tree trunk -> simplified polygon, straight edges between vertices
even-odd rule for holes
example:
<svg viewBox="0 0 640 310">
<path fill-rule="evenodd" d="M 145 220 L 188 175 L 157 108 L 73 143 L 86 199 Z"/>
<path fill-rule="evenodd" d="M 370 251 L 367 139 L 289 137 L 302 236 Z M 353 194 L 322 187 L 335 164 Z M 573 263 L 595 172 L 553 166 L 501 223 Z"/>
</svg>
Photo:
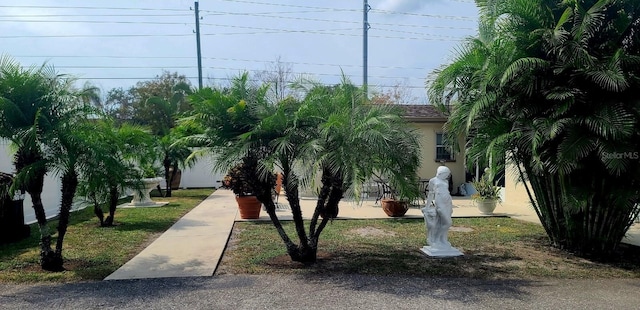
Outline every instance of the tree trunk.
<svg viewBox="0 0 640 310">
<path fill-rule="evenodd" d="M 165 172 L 165 182 L 166 184 L 165 189 L 165 193 L 164 197 L 172 197 L 171 188 L 172 175 L 170 174 L 170 170 L 172 165 L 170 160 L 166 155 L 163 161 L 163 164 Z"/>
<path fill-rule="evenodd" d="M 315 210 L 310 225 L 310 242 L 312 247 L 317 247 L 319 236 L 329 220 L 337 217 L 339 210 L 339 203 L 342 198 L 344 193 L 343 188 L 343 180 L 340 178 L 333 175 L 330 169 L 326 168 L 323 169 L 322 184 Z M 317 220 L 319 215 L 324 217 L 316 231 Z"/>
<path fill-rule="evenodd" d="M 41 195 L 43 190 L 45 176 L 47 171 L 43 166 L 39 166 L 34 169 L 32 177 L 27 182 L 24 187 L 25 191 L 29 193 L 41 236 L 40 245 L 40 260 L 41 268 L 47 271 L 54 257 L 54 253 L 51 247 L 51 233 L 47 221 L 46 215 L 42 201 Z M 43 160 L 42 157 L 38 151 L 30 151 L 25 148 L 19 148 L 14 157 L 14 165 L 18 174 L 28 166 L 35 164 Z"/>
<path fill-rule="evenodd" d="M 177 175 L 179 170 L 178 165 L 178 164 L 174 162 L 171 168 L 170 180 L 169 180 L 168 184 L 170 189 L 173 189 L 171 188 Z"/>
<path fill-rule="evenodd" d="M 102 208 L 95 192 L 92 192 L 87 195 L 88 199 L 89 197 L 93 203 L 93 211 L 95 216 L 99 219 L 100 225 L 101 227 L 104 226 L 104 217 Z"/>
<path fill-rule="evenodd" d="M 337 217 L 339 211 L 338 204 L 331 203 L 327 200 L 330 196 L 331 192 L 335 190 L 336 186 L 341 186 L 341 180 L 332 173 L 329 167 L 323 167 L 323 171 L 321 180 L 322 188 L 318 198 L 316 209 L 320 208 L 319 209 L 320 217 L 332 219 Z"/>
<path fill-rule="evenodd" d="M 95 201 L 94 202 L 94 213 L 99 220 L 100 224 L 101 227 L 106 225 L 105 224 L 104 217 L 102 209 L 99 202 Z"/>
<path fill-rule="evenodd" d="M 288 253 L 293 261 L 301 262 L 306 264 L 315 262 L 317 249 L 311 247 L 305 230 L 303 217 L 299 200 L 298 182 L 294 174 L 285 169 L 283 175 L 283 184 L 286 190 L 286 196 L 289 202 L 295 227 L 300 243 L 295 249 L 288 249 Z"/>
<path fill-rule="evenodd" d="M 70 215 L 70 211 L 73 201 L 78 183 L 78 177 L 76 172 L 72 169 L 64 174 L 62 178 L 62 193 L 61 204 L 57 229 L 58 233 L 54 258 L 51 266 L 53 271 L 60 271 L 64 270 L 62 252 L 64 238 L 66 234 L 69 222 Z"/>
<path fill-rule="evenodd" d="M 51 233 L 47 221 L 46 216 L 40 194 L 42 193 L 29 192 L 33 203 L 33 207 L 38 224 L 41 236 L 40 243 L 40 262 L 42 270 L 53 270 L 52 267 L 54 259 L 54 253 L 51 247 Z"/>
<path fill-rule="evenodd" d="M 299 246 L 293 249 L 288 249 L 288 253 L 292 260 L 302 263 L 306 265 L 310 265 L 317 262 L 317 247 L 314 247 L 307 244 L 307 246 Z"/>
<path fill-rule="evenodd" d="M 629 193 L 625 188 L 624 180 L 611 179 L 606 171 L 596 169 L 597 164 L 584 166 L 590 169 L 574 170 L 570 175 L 560 176 L 549 173 L 545 174 L 535 174 L 527 169 L 528 179 L 535 194 L 536 201 L 534 205 L 542 223 L 553 245 L 561 249 L 583 256 L 606 260 L 613 257 L 623 237 L 630 225 L 634 214 L 638 213 L 637 198 L 637 193 Z"/>
<path fill-rule="evenodd" d="M 284 243 L 288 253 L 291 257 L 290 253 L 294 253 L 297 251 L 298 247 L 289 237 L 283 227 L 275 211 L 275 204 L 270 194 L 261 193 L 257 195 L 258 200 L 264 204 L 266 211 L 269 216 L 279 235 Z"/>
<path fill-rule="evenodd" d="M 117 186 L 113 185 L 111 187 L 110 185 L 109 210 L 109 215 L 108 215 L 106 220 L 104 226 L 113 226 L 116 208 L 117 208 L 118 197 L 119 197 Z"/>
</svg>

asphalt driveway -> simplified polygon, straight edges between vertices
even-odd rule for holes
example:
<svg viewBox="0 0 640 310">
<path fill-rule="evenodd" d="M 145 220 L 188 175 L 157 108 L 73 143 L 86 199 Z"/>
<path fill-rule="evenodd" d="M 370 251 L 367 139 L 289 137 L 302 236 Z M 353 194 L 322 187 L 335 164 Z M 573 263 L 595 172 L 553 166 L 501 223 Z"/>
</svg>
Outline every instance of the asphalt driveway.
<svg viewBox="0 0 640 310">
<path fill-rule="evenodd" d="M 640 280 L 569 280 L 547 281 L 489 281 L 462 279 L 419 279 L 408 277 L 378 277 L 355 275 L 323 276 L 241 276 L 224 275 L 214 277 L 172 278 L 108 281 L 66 284 L 22 285 L 0 285 L 0 309 L 212 309 L 617 309 L 640 309 Z"/>
</svg>

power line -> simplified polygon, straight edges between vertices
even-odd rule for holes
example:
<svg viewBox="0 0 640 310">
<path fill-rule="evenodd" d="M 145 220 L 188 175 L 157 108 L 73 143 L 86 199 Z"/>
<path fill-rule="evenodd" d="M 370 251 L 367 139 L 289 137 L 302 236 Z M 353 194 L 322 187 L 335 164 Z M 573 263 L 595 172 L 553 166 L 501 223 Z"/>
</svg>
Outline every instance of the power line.
<svg viewBox="0 0 640 310">
<path fill-rule="evenodd" d="M 104 35 L 88 34 L 76 34 L 72 35 L 14 35 L 0 36 L 0 38 L 9 39 L 35 38 L 96 38 L 119 37 L 187 37 L 187 36 L 191 38 L 192 34 L 108 34 Z"/>
<path fill-rule="evenodd" d="M 90 20 L 35 20 L 13 19 L 0 19 L 0 22 L 18 22 L 41 23 L 77 23 L 100 24 L 142 24 L 165 25 L 179 25 L 192 24 L 189 22 L 165 22 L 143 21 L 112 21 Z M 392 26 L 399 27 L 431 28 L 438 29 L 467 30 L 475 30 L 475 28 L 467 27 L 454 27 L 444 26 L 422 25 L 400 24 L 378 23 L 374 23 L 374 25 Z M 257 15 L 261 17 L 276 18 L 291 20 L 302 20 L 335 23 L 360 24 L 359 22 L 353 21 L 347 21 L 323 19 L 307 18 L 300 18 L 283 16 L 279 16 Z M 235 26 L 228 25 L 212 24 L 202 23 L 202 25 L 209 25 L 231 27 Z M 225 12 L 234 15 L 248 15 L 253 16 L 253 14 L 249 14 Z M 263 28 L 253 28 L 256 29 L 265 29 Z M 67 15 L 70 16 L 78 16 L 76 15 Z M 174 15 L 166 15 L 169 16 L 176 16 Z"/>
<path fill-rule="evenodd" d="M 458 40 L 464 38 L 462 37 L 448 36 L 444 35 L 432 34 L 427 33 L 413 32 L 400 30 L 381 28 L 371 28 L 375 30 L 390 32 L 417 35 L 421 35 L 437 37 L 442 38 L 447 38 L 454 39 Z"/>
<path fill-rule="evenodd" d="M 330 29 L 308 30 L 296 30 L 277 28 L 254 27 L 248 26 L 229 25 L 221 24 L 201 23 L 201 25 L 229 28 L 245 29 L 254 30 L 273 31 L 289 33 L 311 33 L 320 32 L 343 31 L 348 31 L 357 29 L 359 28 L 348 28 Z"/>
<path fill-rule="evenodd" d="M 110 38 L 133 37 L 191 37 L 193 34 L 111 34 L 107 35 L 83 34 L 78 34 L 74 35 L 16 35 L 0 36 L 0 38 L 7 39 L 18 39 L 41 38 Z M 333 31 L 356 30 L 357 28 L 351 29 L 317 30 L 313 31 L 307 30 L 295 30 L 275 29 L 271 31 L 249 32 L 215 33 L 204 33 L 200 35 L 207 36 L 238 35 L 278 34 L 291 33 L 319 34 L 324 35 L 349 36 L 359 37 L 360 35 L 356 34 L 340 33 L 333 33 L 329 31 Z M 463 38 L 455 39 L 448 39 L 436 37 L 405 37 L 374 35 L 370 35 L 369 37 L 388 39 L 413 40 L 426 41 L 444 41 L 448 42 L 463 41 Z M 238 26 L 225 26 L 228 27 L 233 27 L 238 28 Z"/>
<path fill-rule="evenodd" d="M 265 31 L 263 32 L 247 32 L 225 33 L 213 33 L 201 34 L 208 36 L 233 35 L 248 35 L 271 34 L 281 34 L 286 32 L 297 33 L 317 34 L 324 35 L 346 36 L 355 37 L 362 37 L 358 34 L 334 33 L 308 31 Z M 454 39 L 437 38 L 425 37 L 402 37 L 396 36 L 374 35 L 369 35 L 370 38 L 394 39 L 401 40 L 428 41 L 461 42 L 459 41 L 464 41 L 464 38 Z"/>
<path fill-rule="evenodd" d="M 194 69 L 198 66 L 77 66 L 73 65 L 67 66 L 62 66 L 54 66 L 55 68 L 60 69 L 111 69 L 115 70 L 128 69 Z M 335 77 L 339 77 L 341 74 L 327 73 L 321 73 L 299 72 L 291 72 L 292 74 L 297 75 L 327 76 Z M 394 76 L 375 76 L 369 76 L 374 78 L 389 79 L 422 79 L 422 77 Z M 216 67 L 210 66 L 206 69 L 217 70 L 244 71 L 249 71 L 245 68 L 221 67 Z M 269 72 L 276 73 L 278 70 L 251 70 L 254 71 L 265 72 Z"/>
<path fill-rule="evenodd" d="M 301 8 L 310 9 L 325 9 L 331 11 L 359 12 L 362 10 L 356 9 L 334 8 L 306 6 L 295 5 L 287 4 L 269 3 L 253 1 L 243 0 L 219 0 L 221 1 L 252 4 L 272 6 L 285 7 Z M 377 12 L 387 14 L 394 14 L 415 16 L 435 18 L 449 19 L 462 20 L 475 21 L 476 19 L 472 17 L 458 16 L 435 15 L 431 14 L 425 14 L 405 12 L 382 10 L 376 9 L 372 9 L 371 12 Z"/>
<path fill-rule="evenodd" d="M 76 34 L 74 35 L 16 35 L 0 36 L 0 38 L 9 39 L 47 38 L 109 38 L 132 37 L 191 37 L 193 34 L 108 34 L 104 35 L 88 34 Z M 332 33 L 332 31 L 359 30 L 356 28 L 351 28 L 349 29 L 337 29 L 315 30 L 299 30 L 273 29 L 269 31 L 251 32 L 217 33 L 204 33 L 200 35 L 207 36 L 234 35 L 246 35 L 269 34 L 298 33 L 345 36 L 354 36 L 358 37 L 361 36 L 357 34 L 339 33 Z M 370 37 L 389 39 L 414 40 L 433 41 L 463 41 L 463 38 L 453 39 L 448 39 L 437 37 L 404 37 L 375 35 L 371 35 Z M 248 28 L 250 27 L 238 26 L 219 25 L 223 27 L 238 28 Z M 260 29 L 262 28 L 252 27 L 251 28 Z"/>
<path fill-rule="evenodd" d="M 420 13 L 402 12 L 385 10 L 375 9 L 370 10 L 375 13 L 390 14 L 403 15 L 412 16 L 425 17 L 456 20 L 467 21 L 476 21 L 476 18 L 472 17 L 464 16 L 454 16 L 440 15 L 424 14 Z"/>
<path fill-rule="evenodd" d="M 76 77 L 77 80 L 150 80 L 155 79 L 158 77 L 156 76 L 152 77 Z M 211 80 L 218 80 L 231 81 L 235 78 L 223 77 L 206 77 L 206 79 Z M 402 85 L 403 88 L 418 89 L 424 89 L 424 86 L 406 85 Z M 399 85 L 387 85 L 381 84 L 383 85 L 371 85 L 375 87 L 390 88 L 394 88 Z M 337 84 L 335 83 L 324 83 L 320 82 L 320 84 L 329 86 Z M 260 80 L 254 79 L 250 79 L 249 82 L 261 82 Z M 188 79 L 197 79 L 197 77 L 189 76 L 184 76 Z M 293 82 L 292 80 L 287 82 Z"/>
<path fill-rule="evenodd" d="M 92 58 L 135 59 L 187 59 L 192 60 L 196 58 L 195 56 L 130 56 L 108 55 L 52 55 L 48 56 L 28 55 L 17 55 L 16 58 Z M 326 66 L 341 67 L 360 67 L 360 65 L 346 64 L 317 63 L 309 62 L 296 62 L 286 61 L 286 63 L 296 65 Z M 203 57 L 203 59 L 212 60 L 229 61 L 250 62 L 269 63 L 273 63 L 273 60 L 262 60 L 242 59 L 234 58 L 212 57 Z M 429 68 L 423 67 L 413 67 L 391 66 L 379 66 L 371 65 L 372 68 L 395 69 L 418 70 L 429 70 Z"/>
<path fill-rule="evenodd" d="M 477 30 L 476 28 L 470 27 L 466 27 L 444 26 L 423 25 L 407 24 L 399 24 L 383 23 L 379 23 L 375 22 L 371 24 L 374 26 L 380 25 L 383 26 L 406 27 L 419 28 L 430 28 L 441 29 L 462 30 Z"/>
<path fill-rule="evenodd" d="M 312 30 L 297 30 L 270 28 L 217 24 L 205 23 L 201 23 L 201 25 L 220 27 L 245 29 L 258 30 L 263 30 L 265 31 L 252 33 L 231 33 L 234 34 L 261 34 L 276 33 L 280 32 L 285 33 L 301 33 L 320 34 L 320 32 L 345 31 L 358 30 L 357 28 L 326 29 Z M 0 20 L 0 22 L 61 22 L 65 23 L 69 22 L 90 23 L 102 23 L 125 24 L 150 24 L 173 25 L 191 25 L 187 22 L 169 22 L 119 21 L 50 21 L 28 20 Z M 434 34 L 414 32 L 381 28 L 374 28 L 372 29 L 384 31 L 436 37 L 442 38 L 461 39 L 461 37 L 447 36 Z M 115 35 L 91 35 L 92 36 L 100 37 L 123 36 L 189 36 L 186 34 L 166 34 L 162 35 L 140 34 L 119 34 Z M 45 37 L 82 37 L 90 35 L 52 35 L 42 36 L 30 35 L 32 36 L 0 36 L 0 38 L 11 38 L 36 37 L 40 38 Z M 218 33 L 216 34 L 207 34 L 210 35 L 229 35 L 231 34 Z M 400 37 L 377 36 L 383 38 L 400 38 Z M 417 39 L 429 39 L 428 37 L 426 38 L 414 38 Z M 410 38 L 401 38 L 403 39 L 412 39 Z"/>
<path fill-rule="evenodd" d="M 187 69 L 196 68 L 196 66 L 84 66 L 68 65 L 70 66 L 63 65 L 61 66 L 56 64 L 55 68 L 74 69 L 164 69 L 168 68 L 175 69 Z"/>
<path fill-rule="evenodd" d="M 153 8 L 119 7 L 100 7 L 78 6 L 28 6 L 0 5 L 0 8 L 16 8 L 29 9 L 33 8 L 42 9 L 75 9 L 98 10 L 130 10 L 153 11 L 188 12 L 188 10 L 184 9 Z M 219 0 L 222 1 L 271 6 L 284 7 L 301 8 L 334 12 L 361 12 L 357 9 L 337 8 L 305 6 L 286 4 L 270 3 L 242 0 Z M 385 14 L 393 14 L 424 17 L 457 20 L 474 21 L 477 18 L 465 16 L 456 16 L 440 15 L 393 11 L 387 10 L 373 9 L 370 11 Z M 457 2 L 472 3 L 465 1 L 459 1 Z M 70 16 L 68 15 L 58 15 L 61 16 Z M 287 12 L 278 12 L 281 13 L 289 13 Z"/>
<path fill-rule="evenodd" d="M 14 22 L 45 23 L 76 23 L 99 24 L 140 24 L 163 25 L 191 25 L 191 22 L 165 22 L 143 21 L 112 21 L 90 20 L 36 20 L 0 19 L 0 22 Z M 380 23 L 374 23 L 373 25 L 391 26 L 398 27 L 430 28 L 437 29 L 468 30 L 475 30 L 475 28 L 467 27 L 456 27 L 444 26 L 422 25 L 398 24 Z M 292 20 L 300 20 L 315 21 L 333 23 L 360 24 L 359 22 L 353 21 L 345 21 L 324 19 L 306 18 L 301 18 L 281 16 L 271 16 L 263 15 L 260 17 L 277 18 Z M 208 25 L 225 27 L 242 28 L 244 27 L 240 26 L 201 23 L 201 25 Z M 234 15 L 246 15 L 241 13 L 233 14 Z M 251 29 L 266 29 L 262 28 L 255 27 Z M 249 16 L 253 14 L 245 14 Z M 68 15 L 71 16 L 78 16 L 76 15 Z"/>
<path fill-rule="evenodd" d="M 182 12 L 189 11 L 185 9 L 176 9 L 146 8 L 124 7 L 99 7 L 77 6 L 26 6 L 4 5 L 0 5 L 0 8 L 16 8 L 29 9 L 33 8 L 42 9 L 77 9 L 100 10 L 130 10 L 153 11 L 163 11 Z"/>
<path fill-rule="evenodd" d="M 317 10 L 295 11 L 281 11 L 259 12 L 254 12 L 249 14 L 259 16 L 261 15 L 266 14 L 295 14 L 316 13 L 321 13 L 328 12 L 331 10 L 328 8 L 324 9 Z M 200 10 L 203 12 L 207 12 L 212 14 L 203 15 L 206 16 L 217 15 L 215 16 L 222 15 L 220 12 L 216 11 L 205 10 Z"/>
<path fill-rule="evenodd" d="M 286 16 L 268 15 L 270 13 L 246 13 L 234 12 L 212 11 L 202 11 L 205 12 L 211 12 L 210 16 L 211 15 L 227 15 L 250 16 L 283 19 L 292 20 L 315 21 L 319 22 L 338 23 L 356 24 L 360 25 L 361 22 L 349 20 L 321 19 L 317 18 L 299 17 Z M 400 27 L 428 28 L 441 29 L 471 30 L 475 30 L 475 28 L 469 27 L 438 26 L 430 25 L 401 24 L 379 23 L 374 23 L 374 25 L 378 25 Z"/>
<path fill-rule="evenodd" d="M 82 14 L 83 17 L 165 17 L 186 16 L 190 16 L 193 14 L 177 14 L 172 14 Z M 0 18 L 30 18 L 53 17 L 78 17 L 78 14 L 38 14 L 36 15 L 0 15 Z"/>
<path fill-rule="evenodd" d="M 315 9 L 331 11 L 336 11 L 355 12 L 359 12 L 361 11 L 356 9 L 334 8 L 323 7 L 305 6 L 287 4 L 271 3 L 270 3 L 242 0 L 219 0 L 221 1 L 241 3 L 261 5 L 271 6 L 284 7 L 300 8 L 307 9 Z"/>
<path fill-rule="evenodd" d="M 41 23 L 76 23 L 99 24 L 144 24 L 165 25 L 179 25 L 192 24 L 189 22 L 162 22 L 140 21 L 103 21 L 81 20 L 0 20 L 0 22 L 18 22 Z"/>
<path fill-rule="evenodd" d="M 341 74 L 331 73 L 321 73 L 299 72 L 291 72 L 291 74 L 301 76 L 306 76 L 304 75 L 313 76 L 322 76 L 337 77 L 341 77 Z M 373 78 L 388 79 L 423 79 L 423 77 L 391 76 L 380 76 L 370 75 L 368 76 Z M 217 67 L 208 67 L 208 69 L 219 70 L 248 71 L 245 69 L 237 68 Z M 279 71 L 263 70 L 255 70 L 253 71 L 265 72 L 269 72 L 276 73 Z"/>
<path fill-rule="evenodd" d="M 20 58 L 122 58 L 145 59 L 152 59 L 156 58 L 161 59 L 192 59 L 196 56 L 129 56 L 107 55 L 93 55 L 89 56 L 77 55 L 58 55 L 48 56 L 26 55 L 20 56 L 13 56 Z"/>
</svg>

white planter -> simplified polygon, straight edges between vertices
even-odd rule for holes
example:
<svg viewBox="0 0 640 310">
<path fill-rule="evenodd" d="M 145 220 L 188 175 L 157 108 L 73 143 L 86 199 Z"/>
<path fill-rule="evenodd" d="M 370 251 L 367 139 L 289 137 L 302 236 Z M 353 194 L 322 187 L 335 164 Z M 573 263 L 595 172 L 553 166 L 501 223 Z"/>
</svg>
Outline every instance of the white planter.
<svg viewBox="0 0 640 310">
<path fill-rule="evenodd" d="M 478 208 L 481 213 L 487 215 L 491 215 L 495 209 L 497 204 L 497 200 L 495 199 L 485 199 L 483 200 L 478 200 L 475 202 Z"/>
<path fill-rule="evenodd" d="M 142 179 L 143 188 L 138 190 L 139 189 L 133 189 L 133 198 L 129 205 L 130 206 L 146 206 L 155 205 L 156 203 L 150 199 L 150 192 L 159 185 L 160 182 L 165 178 L 157 177 L 155 178 L 148 178 Z"/>
</svg>

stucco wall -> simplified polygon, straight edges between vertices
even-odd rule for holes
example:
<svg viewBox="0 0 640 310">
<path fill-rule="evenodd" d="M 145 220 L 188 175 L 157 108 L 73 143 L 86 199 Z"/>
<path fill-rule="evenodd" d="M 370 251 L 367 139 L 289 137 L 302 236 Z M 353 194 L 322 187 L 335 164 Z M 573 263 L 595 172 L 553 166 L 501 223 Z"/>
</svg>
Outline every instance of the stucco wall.
<svg viewBox="0 0 640 310">
<path fill-rule="evenodd" d="M 443 132 L 442 128 L 444 124 L 443 122 L 437 123 L 411 123 L 418 131 L 420 137 L 421 153 L 421 165 L 418 174 L 421 179 L 429 179 L 435 176 L 437 168 L 442 164 L 436 160 L 436 134 Z M 453 192 L 454 193 L 458 192 L 458 188 L 465 180 L 464 155 L 461 153 L 455 153 L 455 161 L 446 162 L 445 165 L 451 170 L 452 174 L 454 187 Z M 460 145 L 464 145 L 464 139 L 460 137 L 459 141 Z"/>
<path fill-rule="evenodd" d="M 504 203 L 510 205 L 530 205 L 530 201 L 526 191 L 525 186 L 522 182 L 518 182 L 518 177 L 519 177 L 517 169 L 514 165 L 508 165 L 505 169 L 505 176 L 504 199 Z M 527 181 L 527 186 L 531 186 L 528 183 Z"/>
</svg>

